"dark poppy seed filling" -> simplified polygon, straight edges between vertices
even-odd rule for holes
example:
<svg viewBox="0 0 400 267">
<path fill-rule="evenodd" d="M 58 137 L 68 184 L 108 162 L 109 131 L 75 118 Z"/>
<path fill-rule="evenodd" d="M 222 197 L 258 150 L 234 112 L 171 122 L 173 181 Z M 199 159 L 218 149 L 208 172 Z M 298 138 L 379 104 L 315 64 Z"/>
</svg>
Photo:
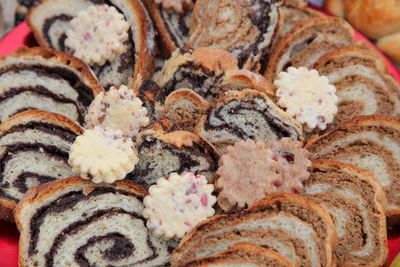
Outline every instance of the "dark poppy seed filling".
<svg viewBox="0 0 400 267">
<path fill-rule="evenodd" d="M 165 96 L 167 96 L 178 89 L 185 88 L 191 89 L 198 94 L 204 98 L 205 100 L 210 101 L 217 97 L 221 94 L 221 89 L 218 85 L 220 84 L 222 79 L 223 73 L 216 76 L 214 72 L 210 71 L 199 65 L 195 65 L 192 61 L 189 61 L 185 64 L 180 66 L 178 70 L 175 73 L 170 81 L 168 81 L 162 89 Z"/>
<path fill-rule="evenodd" d="M 221 130 L 226 131 L 242 140 L 248 139 L 249 138 L 255 140 L 260 139 L 257 135 L 261 130 L 265 130 L 268 128 L 278 140 L 283 137 L 291 137 L 297 140 L 298 136 L 295 127 L 286 123 L 271 115 L 270 107 L 266 105 L 261 107 L 256 101 L 263 101 L 262 97 L 246 100 L 232 100 L 226 104 L 214 110 L 211 107 L 207 112 L 207 118 L 204 124 L 204 130 Z M 226 120 L 227 115 L 241 117 L 245 115 L 247 111 L 256 114 L 261 119 L 254 122 L 249 121 L 244 124 L 251 129 L 250 130 L 244 129 L 238 125 L 234 120 Z"/>
<path fill-rule="evenodd" d="M 273 37 L 277 35 L 280 26 L 279 21 L 280 14 L 279 10 L 282 0 L 265 1 L 246 1 L 238 3 L 234 3 L 229 1 L 203 0 L 196 4 L 192 21 L 197 21 L 186 46 L 188 48 L 206 47 L 211 45 L 214 47 L 227 50 L 237 58 L 239 67 L 254 70 L 264 70 L 268 59 L 268 55 L 271 49 Z"/>
<path fill-rule="evenodd" d="M 176 48 L 183 48 L 189 38 L 190 19 L 192 12 L 188 11 L 181 15 L 174 13 L 170 13 L 166 12 L 163 8 L 159 7 L 158 10 L 167 31 L 171 40 L 174 44 Z"/>
<path fill-rule="evenodd" d="M 62 116 L 41 111 L 28 111 L 8 120 L 6 126 L 0 132 L 0 197 L 10 200 L 16 205 L 31 186 L 39 185 L 51 181 L 67 177 L 72 175 L 72 169 L 68 164 L 69 148 L 74 141 L 79 131 L 79 127 L 71 121 Z M 52 123 L 51 119 L 45 119 L 45 116 L 55 116 L 60 123 Z"/>
<path fill-rule="evenodd" d="M 175 144 L 165 142 L 150 135 L 148 136 L 143 136 L 138 146 L 139 156 L 139 161 L 133 172 L 127 175 L 127 179 L 129 179 L 135 183 L 147 188 L 151 185 L 156 183 L 158 178 L 166 176 L 172 172 L 176 172 L 181 173 L 185 171 L 188 171 L 204 175 L 209 179 L 211 179 L 212 175 L 217 169 L 218 157 L 211 150 L 208 144 L 200 142 L 193 142 L 192 146 L 182 146 L 178 148 Z M 169 157 L 169 161 L 165 160 L 165 157 Z"/>
<path fill-rule="evenodd" d="M 7 101 L 24 94 L 30 95 L 30 98 L 35 99 L 35 98 L 42 99 L 40 98 L 48 99 L 57 103 L 60 105 L 68 105 L 75 111 L 77 115 L 71 119 L 83 124 L 84 122 L 84 116 L 86 113 L 86 107 L 89 106 L 94 97 L 92 90 L 80 80 L 76 73 L 66 68 L 60 66 L 54 67 L 45 66 L 40 64 L 31 65 L 29 64 L 19 64 L 0 69 L 0 78 L 3 76 L 13 74 L 16 78 L 20 74 L 25 73 L 20 77 L 23 77 L 31 72 L 38 78 L 43 77 L 49 82 L 67 82 L 69 89 L 75 91 L 77 95 L 76 99 L 70 98 L 64 95 L 51 88 L 47 88 L 44 86 L 39 84 L 35 85 L 15 87 L 4 88 L 0 95 L 0 106 L 5 104 Z M 7 114 L 2 114 L 3 116 L 10 117 L 17 112 L 15 110 L 9 110 Z M 35 105 L 35 101 L 32 100 L 28 109 L 36 109 Z M 63 112 L 54 107 L 55 110 L 47 110 L 57 113 Z M 42 109 L 39 105 L 37 109 Z M 25 107 L 19 110 L 27 109 Z"/>
<path fill-rule="evenodd" d="M 104 266 L 134 266 L 140 264 L 146 266 L 157 266 L 166 264 L 169 260 L 168 242 L 154 237 L 146 227 L 146 221 L 142 215 L 143 203 L 142 205 L 144 191 L 134 191 L 134 187 L 129 190 L 118 185 L 99 185 L 91 184 L 75 177 L 71 177 L 57 182 L 66 182 L 66 188 L 57 191 L 57 196 L 46 200 L 43 205 L 39 205 L 30 216 L 26 224 L 29 235 L 29 245 L 26 249 L 27 256 L 33 265 L 44 266 L 65 266 L 66 262 L 79 266 L 96 266 L 100 264 Z M 72 188 L 68 188 L 68 179 L 81 180 Z M 56 222 L 52 221 L 56 218 Z"/>
</svg>

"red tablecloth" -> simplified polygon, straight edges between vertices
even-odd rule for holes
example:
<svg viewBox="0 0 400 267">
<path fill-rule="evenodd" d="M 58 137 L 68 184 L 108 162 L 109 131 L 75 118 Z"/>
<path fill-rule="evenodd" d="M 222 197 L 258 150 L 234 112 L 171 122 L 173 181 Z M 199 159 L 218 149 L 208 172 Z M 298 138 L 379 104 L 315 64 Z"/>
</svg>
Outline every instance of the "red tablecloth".
<svg viewBox="0 0 400 267">
<path fill-rule="evenodd" d="M 0 221 L 0 267 L 14 267 L 18 266 L 17 262 L 18 256 L 18 239 L 19 235 L 15 225 Z M 34 42 L 30 30 L 25 23 L 22 23 L 0 41 L 0 56 L 9 54 L 21 46 L 26 45 L 32 45 Z M 389 263 L 392 262 L 396 255 L 400 253 L 400 226 L 393 231 L 389 232 Z M 392 64 L 388 61 L 389 72 L 400 82 L 400 74 Z M 367 40 L 361 35 L 356 32 L 356 39 L 361 40 Z M 400 267 L 400 266 L 392 266 L 395 267 Z"/>
</svg>

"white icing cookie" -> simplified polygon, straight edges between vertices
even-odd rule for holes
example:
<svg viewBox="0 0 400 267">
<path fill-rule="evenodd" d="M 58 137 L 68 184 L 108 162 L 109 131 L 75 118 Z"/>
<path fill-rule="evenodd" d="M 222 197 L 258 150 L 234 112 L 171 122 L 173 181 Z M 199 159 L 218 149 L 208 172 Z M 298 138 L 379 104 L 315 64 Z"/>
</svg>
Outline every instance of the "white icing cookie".
<svg viewBox="0 0 400 267">
<path fill-rule="evenodd" d="M 119 88 L 115 86 L 111 87 L 108 92 L 102 92 L 98 94 L 89 107 L 88 113 L 85 118 L 87 128 L 94 128 L 95 126 L 108 127 L 121 130 L 124 135 L 129 136 L 137 136 L 142 128 L 148 125 L 150 121 L 147 115 L 147 109 L 142 106 L 142 102 L 136 95 L 136 91 L 129 89 L 126 85 L 121 85 Z"/>
<path fill-rule="evenodd" d="M 102 4 L 104 5 L 94 5 L 85 10 L 81 11 L 76 17 L 71 20 L 70 24 L 71 28 L 66 33 L 65 45 L 73 51 L 73 55 L 81 59 L 90 66 L 95 64 L 102 65 L 107 61 L 112 61 L 115 57 L 123 52 L 124 48 L 124 43 L 128 38 L 129 23 L 125 19 L 123 15 L 119 13 L 115 7 Z"/>
<path fill-rule="evenodd" d="M 215 211 L 212 207 L 216 202 L 216 197 L 212 195 L 214 188 L 213 184 L 207 184 L 206 178 L 201 175 L 195 175 L 192 173 L 186 172 L 181 175 L 172 172 L 168 178 L 160 178 L 157 183 L 149 188 L 149 195 L 144 198 L 144 207 L 143 216 L 148 219 L 147 223 L 147 227 L 153 231 L 158 236 L 162 236 L 167 239 L 174 238 L 181 238 L 199 222 L 209 217 L 214 215 Z"/>
<path fill-rule="evenodd" d="M 108 128 L 95 127 L 94 129 L 85 130 L 84 134 L 77 137 L 71 148 L 69 155 L 69 163 L 72 167 L 75 173 L 79 174 L 83 179 L 90 179 L 96 183 L 104 182 L 109 183 L 113 183 L 114 181 L 124 179 L 126 175 L 133 170 L 138 161 L 137 152 L 131 139 L 131 138 L 123 136 L 121 131 Z"/>
<path fill-rule="evenodd" d="M 289 67 L 287 72 L 282 72 L 278 74 L 278 79 L 274 81 L 274 85 L 278 88 L 276 92 L 277 97 L 279 98 L 278 105 L 286 110 L 290 115 L 303 124 L 304 130 L 310 132 L 317 127 L 321 130 L 326 129 L 327 125 L 332 122 L 337 112 L 337 105 L 338 99 L 335 86 L 331 85 L 326 76 L 320 76 L 316 70 L 309 70 L 304 67 L 297 68 Z"/>
</svg>

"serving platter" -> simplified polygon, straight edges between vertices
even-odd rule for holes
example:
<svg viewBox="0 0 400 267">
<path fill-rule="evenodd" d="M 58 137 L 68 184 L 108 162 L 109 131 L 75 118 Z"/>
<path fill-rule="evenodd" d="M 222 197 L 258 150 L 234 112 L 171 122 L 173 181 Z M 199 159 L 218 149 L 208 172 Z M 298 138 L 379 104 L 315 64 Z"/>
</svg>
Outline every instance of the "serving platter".
<svg viewBox="0 0 400 267">
<path fill-rule="evenodd" d="M 19 233 L 14 224 L 0 221 L 0 266 L 9 267 L 18 266 L 18 243 Z M 11 53 L 22 46 L 35 46 L 35 41 L 29 28 L 26 23 L 22 23 L 0 41 L 0 56 L 4 56 Z M 390 229 L 388 233 L 389 259 L 388 263 L 390 264 L 398 254 L 400 255 L 400 226 L 398 226 L 393 229 Z M 400 73 L 388 59 L 371 43 L 362 35 L 356 31 L 355 39 L 362 40 L 369 43 L 381 54 L 388 64 L 389 73 L 394 76 L 400 84 Z M 400 267 L 400 264 L 392 266 L 395 267 Z"/>
</svg>

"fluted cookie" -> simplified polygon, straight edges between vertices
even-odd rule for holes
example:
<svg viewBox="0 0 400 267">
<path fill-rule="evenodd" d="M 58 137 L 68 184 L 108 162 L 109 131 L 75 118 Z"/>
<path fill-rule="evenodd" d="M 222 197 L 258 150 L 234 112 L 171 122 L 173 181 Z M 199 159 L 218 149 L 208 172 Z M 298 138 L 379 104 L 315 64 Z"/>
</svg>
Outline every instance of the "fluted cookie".
<svg viewBox="0 0 400 267">
<path fill-rule="evenodd" d="M 13 221 L 12 211 L 16 205 L 22 198 L 25 192 L 32 186 L 67 177 L 73 174 L 72 168 L 68 164 L 68 154 L 71 146 L 77 136 L 83 133 L 83 129 L 78 125 L 69 119 L 61 115 L 38 110 L 33 110 L 20 113 L 3 122 L 0 126 L 0 165 L 2 166 L 0 170 L 0 218 L 10 221 Z"/>
<path fill-rule="evenodd" d="M 250 139 L 266 143 L 272 139 L 279 139 L 283 137 L 289 137 L 295 140 L 302 140 L 302 129 L 300 124 L 286 113 L 275 105 L 266 95 L 261 92 L 254 90 L 245 89 L 241 91 L 228 91 L 217 101 L 210 106 L 205 115 L 202 116 L 195 129 L 196 134 L 205 138 L 213 144 L 222 155 L 225 151 L 225 147 L 241 140 Z"/>
<path fill-rule="evenodd" d="M 167 242 L 154 236 L 146 226 L 146 221 L 143 215 L 143 199 L 147 194 L 146 190 L 126 180 L 117 182 L 113 185 L 107 184 L 95 184 L 77 177 L 70 177 L 63 180 L 33 188 L 27 194 L 24 199 L 16 209 L 15 214 L 17 225 L 20 232 L 19 251 L 19 266 L 76 266 L 80 265 L 105 266 L 158 266 L 167 264 L 170 259 L 170 251 Z"/>
<path fill-rule="evenodd" d="M 115 54 L 106 57 L 100 61 L 88 61 L 95 74 L 99 79 L 104 88 L 108 89 L 111 85 L 119 85 L 123 84 L 132 86 L 134 80 L 140 76 L 145 79 L 150 78 L 154 71 L 154 63 L 155 43 L 153 26 L 145 8 L 140 0 L 104 1 L 76 0 L 45 0 L 30 13 L 27 19 L 27 23 L 31 28 L 37 41 L 41 46 L 53 48 L 53 49 L 74 54 L 79 47 L 71 46 L 71 43 L 83 42 L 83 46 L 87 46 L 95 58 L 100 54 L 106 55 L 112 52 Z M 117 50 L 112 51 L 113 44 L 107 44 L 111 40 L 103 37 L 101 32 L 113 25 L 115 18 L 123 16 L 123 23 L 128 23 L 127 38 Z M 88 13 L 89 9 L 96 8 L 105 3 L 108 8 L 115 8 L 117 13 L 112 20 L 105 20 L 104 17 L 98 17 L 98 12 L 91 15 L 82 16 L 83 23 L 77 23 L 76 28 L 86 24 L 89 26 L 81 29 L 84 33 L 82 41 L 79 34 L 72 39 L 73 35 L 67 33 L 72 29 L 71 21 L 78 17 L 80 13 Z M 126 33 L 124 27 L 120 28 L 118 23 L 109 30 L 112 36 L 116 36 L 115 40 Z M 102 40 L 102 44 L 95 43 L 94 40 Z M 95 52 L 101 47 L 106 49 L 101 51 Z M 105 22 L 104 26 L 101 25 Z"/>
<path fill-rule="evenodd" d="M 81 60 L 63 53 L 55 51 L 51 49 L 38 47 L 32 48 L 23 47 L 10 55 L 0 58 L 0 122 L 4 121 L 16 113 L 27 110 L 38 109 L 61 114 L 82 125 L 84 124 L 84 118 L 87 112 L 87 108 L 96 95 L 104 90 L 103 89 L 92 72 Z"/>
</svg>

